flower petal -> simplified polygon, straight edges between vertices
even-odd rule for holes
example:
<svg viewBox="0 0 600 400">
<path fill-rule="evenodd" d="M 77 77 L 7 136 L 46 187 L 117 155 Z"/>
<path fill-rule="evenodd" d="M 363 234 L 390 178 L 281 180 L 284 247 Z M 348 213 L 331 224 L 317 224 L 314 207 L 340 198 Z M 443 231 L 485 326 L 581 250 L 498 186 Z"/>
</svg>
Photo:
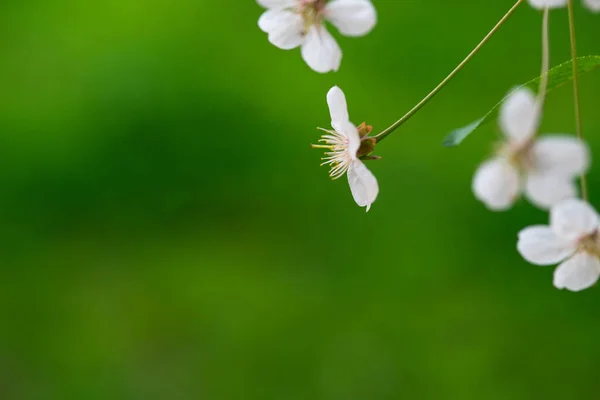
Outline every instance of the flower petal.
<svg viewBox="0 0 600 400">
<path fill-rule="evenodd" d="M 501 129 L 506 136 L 517 143 L 524 143 L 528 140 L 535 134 L 539 124 L 539 114 L 537 101 L 532 91 L 528 89 L 517 89 L 509 95 L 502 105 L 499 113 L 499 121 Z"/>
<path fill-rule="evenodd" d="M 305 40 L 302 46 L 302 55 L 306 63 L 315 71 L 320 73 L 324 73 L 338 70 L 341 62 L 342 53 L 340 48 L 335 40 L 327 30 L 323 26 L 311 26 L 306 35 Z"/>
<path fill-rule="evenodd" d="M 600 12 L 600 0 L 584 0 L 584 3 L 591 11 L 596 12 Z"/>
<path fill-rule="evenodd" d="M 497 211 L 502 211 L 511 207 L 518 195 L 520 183 L 518 171 L 503 159 L 498 158 L 483 163 L 476 172 L 472 184 L 472 189 L 476 198 L 483 202 L 490 210 Z"/>
<path fill-rule="evenodd" d="M 362 207 L 367 207 L 366 210 L 368 212 L 372 204 L 377 198 L 379 190 L 378 183 L 375 177 L 360 160 L 354 160 L 350 166 L 347 173 L 350 187 L 355 202 Z"/>
<path fill-rule="evenodd" d="M 286 8 L 295 6 L 298 2 L 298 0 L 257 0 L 259 5 L 260 5 L 265 8 L 271 9 L 272 8 Z"/>
<path fill-rule="evenodd" d="M 338 86 L 333 86 L 327 94 L 327 101 L 331 117 L 331 123 L 334 128 L 336 124 L 340 123 L 344 123 L 349 121 L 349 116 L 348 112 L 346 99 L 344 93 Z"/>
<path fill-rule="evenodd" d="M 590 152 L 588 147 L 585 143 L 573 136 L 559 135 L 546 135 L 535 141 L 532 150 L 535 168 L 541 173 L 559 175 L 566 177 L 572 177 L 584 173 L 589 168 L 590 162 Z"/>
<path fill-rule="evenodd" d="M 376 24 L 376 12 L 374 7 L 370 0 L 334 0 L 327 4 L 325 11 L 326 18 L 343 34 L 349 36 L 363 36 L 370 32 Z"/>
<path fill-rule="evenodd" d="M 571 242 L 566 241 L 555 234 L 549 226 L 543 226 L 540 225 L 528 227 L 519 232 L 518 237 L 517 249 L 523 258 L 529 262 L 536 265 L 552 265 L 561 262 L 576 251 L 576 246 Z"/>
<path fill-rule="evenodd" d="M 347 137 L 348 139 L 348 152 L 355 158 L 356 153 L 360 145 L 360 136 L 356 127 L 353 123 L 349 121 L 346 98 L 342 90 L 339 87 L 335 86 L 330 89 L 327 95 L 327 100 L 331 117 L 331 124 L 335 131 Z"/>
<path fill-rule="evenodd" d="M 259 27 L 263 32 L 268 33 L 275 29 L 281 25 L 284 25 L 283 21 L 293 12 L 289 11 L 286 11 L 278 9 L 266 10 L 268 11 L 263 12 L 259 18 L 258 23 Z"/>
<path fill-rule="evenodd" d="M 525 186 L 525 195 L 533 204 L 542 209 L 546 210 L 563 200 L 575 197 L 577 196 L 577 188 L 572 178 L 568 178 L 546 174 L 532 172 L 527 175 Z"/>
<path fill-rule="evenodd" d="M 551 208 L 550 215 L 550 225 L 553 231 L 559 236 L 568 240 L 574 241 L 584 236 L 594 233 L 598 227 L 600 220 L 598 215 L 594 209 L 585 201 L 578 199 L 570 199 L 562 201 Z"/>
<path fill-rule="evenodd" d="M 580 291 L 590 287 L 597 282 L 600 275 L 600 262 L 597 257 L 586 252 L 581 251 L 557 267 L 554 273 L 553 283 L 555 287 L 561 289 L 565 288 L 571 291 Z"/>
<path fill-rule="evenodd" d="M 299 14 L 289 11 L 273 9 L 265 12 L 260 17 L 258 22 L 260 29 L 269 34 L 268 37 L 270 42 L 278 48 L 286 50 L 292 49 L 301 45 L 304 41 L 304 24 L 303 19 Z"/>
<path fill-rule="evenodd" d="M 530 5 L 535 8 L 539 9 L 550 8 L 556 8 L 563 7 L 567 5 L 568 0 L 529 0 Z"/>
</svg>

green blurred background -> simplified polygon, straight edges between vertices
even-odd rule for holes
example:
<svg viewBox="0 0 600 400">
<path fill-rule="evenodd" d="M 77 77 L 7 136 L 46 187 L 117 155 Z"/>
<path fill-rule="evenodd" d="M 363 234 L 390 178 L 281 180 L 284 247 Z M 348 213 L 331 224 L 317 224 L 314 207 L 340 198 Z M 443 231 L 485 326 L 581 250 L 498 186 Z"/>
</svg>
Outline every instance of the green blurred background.
<svg viewBox="0 0 600 400">
<path fill-rule="evenodd" d="M 320 75 L 308 69 L 297 50 L 285 52 L 272 46 L 256 25 L 262 9 L 252 0 L 2 0 L 0 12 L 0 399 L 255 399 L 259 400 L 500 399 L 597 399 L 600 368 L 600 294 L 596 288 L 575 295 L 552 288 L 552 268 L 531 267 L 515 252 L 516 234 L 523 226 L 546 222 L 547 215 L 523 201 L 507 213 L 491 213 L 472 197 L 470 186 L 474 169 L 489 154 L 499 130 L 490 124 L 457 149 L 445 149 L 439 144 L 446 133 L 479 117 L 514 86 L 537 75 L 540 62 L 540 13 L 525 5 L 471 63 L 434 101 L 376 149 L 383 160 L 367 164 L 380 180 L 380 196 L 368 214 L 354 204 L 345 178 L 332 183 L 319 163 L 320 153 L 308 146 L 330 122 L 324 94 L 336 83 L 346 92 L 353 122 L 368 121 L 378 132 L 399 117 L 440 81 L 474 46 L 510 7 L 514 1 L 375 0 L 380 20 L 374 32 L 361 39 L 338 37 L 345 56 L 339 73 Z M 600 72 L 582 78 L 583 127 L 594 149 L 600 152 Z M 573 132 L 572 90 L 567 86 L 550 94 L 543 128 L 547 131 Z M 577 6 L 580 54 L 600 54 L 600 18 Z M 564 9 L 551 14 L 553 65 L 569 58 L 567 14 Z M 595 163 L 590 175 L 592 200 L 600 207 L 600 166 Z"/>
</svg>

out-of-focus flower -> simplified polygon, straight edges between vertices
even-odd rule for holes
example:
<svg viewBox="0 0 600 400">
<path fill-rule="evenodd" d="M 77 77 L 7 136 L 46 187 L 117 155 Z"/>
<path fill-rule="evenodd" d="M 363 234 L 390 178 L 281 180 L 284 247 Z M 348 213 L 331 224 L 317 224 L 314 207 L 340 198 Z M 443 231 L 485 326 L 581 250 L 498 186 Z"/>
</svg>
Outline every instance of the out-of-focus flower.
<svg viewBox="0 0 600 400">
<path fill-rule="evenodd" d="M 335 86 L 328 91 L 327 98 L 331 119 L 332 130 L 320 129 L 326 133 L 319 139 L 320 145 L 312 145 L 313 148 L 322 148 L 328 150 L 325 154 L 322 165 L 327 165 L 331 167 L 329 174 L 332 179 L 336 179 L 347 173 L 350 188 L 354 199 L 359 206 L 364 207 L 369 211 L 372 203 L 376 200 L 379 190 L 377 180 L 358 157 L 363 152 L 367 154 L 374 149 L 374 139 L 362 136 L 356 126 L 350 122 L 345 95 L 339 87 Z M 361 132 L 366 135 L 371 129 L 364 124 L 360 124 Z"/>
<path fill-rule="evenodd" d="M 530 5 L 535 8 L 539 9 L 550 8 L 558 8 L 567 6 L 568 0 L 529 0 Z"/>
<path fill-rule="evenodd" d="M 584 3 L 591 11 L 596 12 L 600 12 L 600 0 L 584 0 Z"/>
<path fill-rule="evenodd" d="M 577 196 L 574 178 L 586 171 L 589 165 L 589 152 L 586 145 L 574 137 L 563 135 L 546 135 L 535 140 L 535 135 L 538 130 L 541 112 L 539 104 L 532 92 L 527 89 L 518 89 L 508 96 L 501 108 L 499 119 L 500 127 L 505 136 L 495 157 L 483 163 L 476 172 L 472 186 L 475 196 L 491 210 L 500 211 L 510 208 L 522 191 L 532 203 L 541 208 L 546 209 L 564 199 Z"/>
<path fill-rule="evenodd" d="M 530 5 L 535 8 L 539 9 L 550 8 L 559 8 L 567 6 L 569 0 L 529 0 Z M 583 4 L 587 7 L 592 11 L 596 12 L 600 12 L 600 0 L 583 0 Z"/>
<path fill-rule="evenodd" d="M 363 36 L 372 30 L 376 23 L 376 14 L 375 9 L 370 0 L 334 0 L 329 2 L 325 0 L 258 0 L 259 4 L 268 10 L 261 15 L 258 22 L 260 29 L 267 33 L 270 42 L 279 48 L 287 50 L 301 46 L 302 57 L 313 70 L 322 73 L 338 70 L 341 62 L 342 54 L 341 50 L 334 38 L 327 30 L 324 24 L 326 20 L 338 28 L 343 35 L 350 36 Z"/>
<path fill-rule="evenodd" d="M 554 272 L 553 285 L 560 289 L 565 288 L 572 291 L 579 291 L 587 288 L 596 283 L 600 275 L 600 234 L 598 230 L 600 223 L 600 218 L 597 213 L 587 202 L 577 199 L 569 199 L 555 205 L 550 211 L 550 226 L 544 226 L 540 225 L 527 227 L 519 233 L 517 248 L 519 252 L 528 262 L 538 265 L 550 265 L 561 263 Z"/>
</svg>

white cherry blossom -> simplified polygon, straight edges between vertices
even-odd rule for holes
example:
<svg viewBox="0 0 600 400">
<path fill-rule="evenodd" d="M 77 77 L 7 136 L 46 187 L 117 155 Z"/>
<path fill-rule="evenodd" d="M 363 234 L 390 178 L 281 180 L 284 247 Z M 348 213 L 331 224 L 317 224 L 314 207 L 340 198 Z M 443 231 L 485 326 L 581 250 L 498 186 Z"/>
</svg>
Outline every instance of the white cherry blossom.
<svg viewBox="0 0 600 400">
<path fill-rule="evenodd" d="M 560 263 L 554 272 L 553 285 L 560 289 L 566 288 L 571 291 L 579 291 L 587 288 L 596 283 L 600 275 L 600 217 L 597 213 L 587 202 L 577 199 L 568 199 L 557 204 L 550 210 L 550 226 L 541 225 L 528 227 L 519 232 L 517 247 L 520 254 L 529 262 L 536 265 L 552 265 Z"/>
<path fill-rule="evenodd" d="M 507 97 L 500 110 L 499 125 L 506 139 L 499 146 L 496 156 L 482 164 L 475 174 L 472 185 L 475 196 L 491 210 L 500 211 L 510 208 L 522 192 L 533 204 L 546 210 L 561 200 L 577 196 L 575 178 L 587 170 L 589 163 L 589 152 L 587 146 L 576 138 L 562 134 L 546 135 L 536 139 L 535 136 L 539 126 L 541 114 L 539 104 L 533 93 L 527 89 L 517 89 Z"/>
<path fill-rule="evenodd" d="M 370 32 L 376 24 L 376 12 L 371 0 L 258 0 L 259 4 L 268 9 L 260 17 L 258 23 L 260 29 L 267 33 L 270 42 L 279 48 L 287 50 L 301 46 L 301 53 L 303 58 L 312 69 L 320 73 L 324 73 L 338 70 L 341 62 L 342 52 L 336 41 L 325 27 L 325 21 L 330 21 L 344 36 L 363 36 Z"/>
<path fill-rule="evenodd" d="M 535 8 L 539 9 L 550 8 L 557 8 L 566 7 L 568 3 L 568 0 L 529 0 L 530 5 Z M 600 0 L 583 0 L 583 4 L 592 11 L 596 12 L 600 12 Z"/>
<path fill-rule="evenodd" d="M 584 3 L 591 11 L 596 12 L 600 12 L 600 0 L 584 0 Z"/>
<path fill-rule="evenodd" d="M 365 207 L 368 212 L 372 203 L 376 200 L 379 190 L 376 178 L 356 155 L 360 148 L 362 139 L 356 126 L 350 122 L 345 95 L 339 87 L 335 86 L 328 91 L 327 98 L 333 130 L 322 129 L 325 133 L 318 142 L 322 143 L 311 147 L 327 149 L 322 165 L 332 166 L 329 174 L 333 180 L 346 174 L 354 200 L 359 206 Z"/>
<path fill-rule="evenodd" d="M 550 8 L 557 8 L 564 7 L 568 4 L 568 0 L 529 0 L 530 5 L 535 8 L 539 9 Z"/>
</svg>

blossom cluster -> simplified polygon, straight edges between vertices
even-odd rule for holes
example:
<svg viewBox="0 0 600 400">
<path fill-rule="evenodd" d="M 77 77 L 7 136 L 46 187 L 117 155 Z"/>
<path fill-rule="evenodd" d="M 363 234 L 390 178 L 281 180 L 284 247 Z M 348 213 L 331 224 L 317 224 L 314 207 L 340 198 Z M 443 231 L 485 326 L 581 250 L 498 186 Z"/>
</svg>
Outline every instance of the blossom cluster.
<svg viewBox="0 0 600 400">
<path fill-rule="evenodd" d="M 523 87 L 513 90 L 504 100 L 499 111 L 498 124 L 503 136 L 491 157 L 478 167 L 472 181 L 472 192 L 490 211 L 505 211 L 511 208 L 519 197 L 523 196 L 536 207 L 550 211 L 550 222 L 548 226 L 537 225 L 525 228 L 518 235 L 517 250 L 528 262 L 538 265 L 560 264 L 554 272 L 554 286 L 578 292 L 595 284 L 600 276 L 600 217 L 586 200 L 579 199 L 578 178 L 582 181 L 591 164 L 590 150 L 581 137 L 562 133 L 540 134 L 548 75 L 547 27 L 549 10 L 568 6 L 571 0 L 526 0 L 531 6 L 544 11 L 544 45 L 541 83 L 539 93 Z M 268 40 L 279 49 L 290 50 L 300 47 L 302 58 L 311 69 L 321 74 L 339 70 L 343 52 L 326 27 L 326 23 L 333 25 L 344 36 L 357 37 L 367 35 L 376 26 L 377 14 L 371 0 L 256 0 L 266 10 L 257 21 L 261 30 L 268 34 Z M 380 159 L 372 154 L 377 143 L 413 114 L 409 113 L 395 124 L 376 136 L 369 136 L 372 128 L 364 123 L 358 126 L 350 121 L 345 95 L 339 87 L 335 86 L 326 94 L 331 118 L 331 129 L 318 128 L 323 132 L 318 144 L 310 146 L 326 150 L 321 165 L 330 166 L 330 178 L 337 179 L 346 174 L 353 198 L 358 205 L 369 210 L 379 194 L 378 181 L 363 161 Z M 600 0 L 582 0 L 584 5 L 593 12 L 600 12 Z M 412 110 L 417 111 L 446 83 L 445 81 Z M 505 19 L 525 0 L 518 0 Z M 460 66 L 447 79 L 451 79 Z"/>
</svg>

